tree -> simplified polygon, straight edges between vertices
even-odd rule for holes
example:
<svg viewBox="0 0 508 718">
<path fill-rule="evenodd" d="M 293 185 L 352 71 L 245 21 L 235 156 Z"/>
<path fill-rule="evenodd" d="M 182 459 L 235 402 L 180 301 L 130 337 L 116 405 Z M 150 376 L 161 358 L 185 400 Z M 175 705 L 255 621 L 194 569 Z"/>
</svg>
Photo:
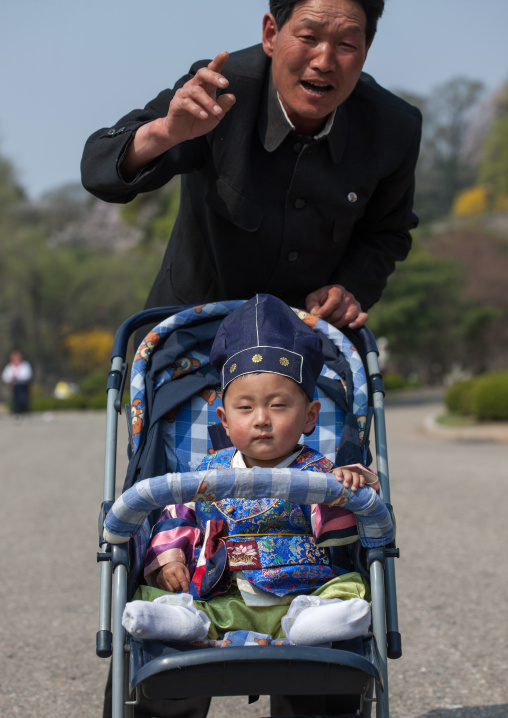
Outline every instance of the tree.
<svg viewBox="0 0 508 718">
<path fill-rule="evenodd" d="M 479 184 L 489 187 L 493 209 L 508 209 L 508 82 L 499 93 L 496 104 L 495 113 L 488 133 L 485 140 L 478 175 Z"/>
<path fill-rule="evenodd" d="M 0 223 L 6 220 L 8 212 L 20 202 L 24 197 L 24 193 L 17 182 L 16 175 L 13 165 L 5 158 L 0 155 Z"/>
<path fill-rule="evenodd" d="M 423 116 L 423 132 L 421 149 L 416 174 L 416 187 L 415 210 L 423 222 L 445 217 L 451 209 L 454 198 L 458 191 L 473 184 L 477 168 L 467 159 L 466 150 L 472 119 L 472 113 L 478 102 L 483 90 L 481 83 L 464 78 L 455 78 L 436 88 L 427 99 L 409 94 L 404 95 L 407 100 L 421 109 Z"/>
<path fill-rule="evenodd" d="M 437 258 L 430 253 L 422 240 L 415 239 L 413 248 L 408 258 L 397 270 L 389 282 L 381 302 L 370 311 L 369 326 L 376 336 L 385 336 L 389 341 L 391 361 L 394 369 L 407 377 L 415 374 L 423 384 L 440 382 L 453 365 L 458 362 L 464 365 L 464 358 L 470 356 L 472 349 L 480 344 L 483 334 L 498 315 L 497 311 L 487 303 L 480 304 L 464 296 L 464 271 L 457 262 L 449 258 Z"/>
</svg>

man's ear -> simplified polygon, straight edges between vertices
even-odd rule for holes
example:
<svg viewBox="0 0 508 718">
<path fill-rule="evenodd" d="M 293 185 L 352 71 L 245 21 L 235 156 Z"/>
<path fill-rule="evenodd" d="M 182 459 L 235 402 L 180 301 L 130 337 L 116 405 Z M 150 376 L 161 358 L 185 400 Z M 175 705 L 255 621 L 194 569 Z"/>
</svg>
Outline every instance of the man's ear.
<svg viewBox="0 0 508 718">
<path fill-rule="evenodd" d="M 304 434 L 308 434 L 312 432 L 316 424 L 321 406 L 321 404 L 318 400 L 314 400 L 308 405 L 307 412 L 307 416 L 305 426 L 303 432 Z"/>
<path fill-rule="evenodd" d="M 264 52 L 268 57 L 272 57 L 273 53 L 273 50 L 278 31 L 277 25 L 274 16 L 270 13 L 266 13 L 263 18 L 262 29 L 262 44 Z"/>
<path fill-rule="evenodd" d="M 230 436 L 227 422 L 226 415 L 224 408 L 221 406 L 216 408 L 216 412 L 228 436 Z"/>
</svg>

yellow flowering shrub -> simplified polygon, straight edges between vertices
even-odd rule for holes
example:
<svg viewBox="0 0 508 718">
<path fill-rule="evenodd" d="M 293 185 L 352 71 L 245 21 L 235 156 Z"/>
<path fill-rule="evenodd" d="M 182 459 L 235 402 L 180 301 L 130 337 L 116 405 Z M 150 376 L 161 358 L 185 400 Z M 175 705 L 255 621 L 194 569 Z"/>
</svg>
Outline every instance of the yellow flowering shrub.
<svg viewBox="0 0 508 718">
<path fill-rule="evenodd" d="M 71 363 L 76 370 L 85 372 L 89 372 L 105 365 L 110 359 L 114 335 L 109 331 L 99 328 L 94 328 L 87 331 L 76 332 L 69 335 L 64 341 L 64 346 L 69 355 Z"/>
<path fill-rule="evenodd" d="M 459 217 L 478 215 L 482 214 L 487 211 L 489 202 L 489 193 L 487 188 L 483 186 L 477 186 L 461 191 L 456 197 L 453 205 L 452 212 L 454 216 Z"/>
</svg>

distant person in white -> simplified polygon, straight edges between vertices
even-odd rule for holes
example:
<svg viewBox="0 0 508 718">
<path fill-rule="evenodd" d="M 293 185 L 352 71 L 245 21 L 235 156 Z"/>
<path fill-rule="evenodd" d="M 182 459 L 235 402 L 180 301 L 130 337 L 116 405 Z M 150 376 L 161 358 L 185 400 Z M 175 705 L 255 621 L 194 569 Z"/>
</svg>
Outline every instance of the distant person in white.
<svg viewBox="0 0 508 718">
<path fill-rule="evenodd" d="M 33 375 L 32 367 L 20 350 L 13 350 L 10 355 L 10 360 L 3 370 L 2 375 L 2 380 L 12 388 L 12 411 L 13 415 L 17 416 L 28 413 L 29 409 L 29 388 Z"/>
</svg>

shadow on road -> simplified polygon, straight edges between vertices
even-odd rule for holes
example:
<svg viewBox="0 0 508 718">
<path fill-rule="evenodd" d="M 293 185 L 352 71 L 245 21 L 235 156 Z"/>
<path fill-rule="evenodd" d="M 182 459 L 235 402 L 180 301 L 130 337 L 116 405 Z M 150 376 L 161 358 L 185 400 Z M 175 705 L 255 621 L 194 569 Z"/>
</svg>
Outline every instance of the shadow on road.
<svg viewBox="0 0 508 718">
<path fill-rule="evenodd" d="M 508 703 L 501 705 L 496 705 L 472 707 L 468 708 L 467 707 L 454 709 L 441 709 L 435 710 L 420 716 L 419 718 L 506 718 L 508 715 Z"/>
</svg>

